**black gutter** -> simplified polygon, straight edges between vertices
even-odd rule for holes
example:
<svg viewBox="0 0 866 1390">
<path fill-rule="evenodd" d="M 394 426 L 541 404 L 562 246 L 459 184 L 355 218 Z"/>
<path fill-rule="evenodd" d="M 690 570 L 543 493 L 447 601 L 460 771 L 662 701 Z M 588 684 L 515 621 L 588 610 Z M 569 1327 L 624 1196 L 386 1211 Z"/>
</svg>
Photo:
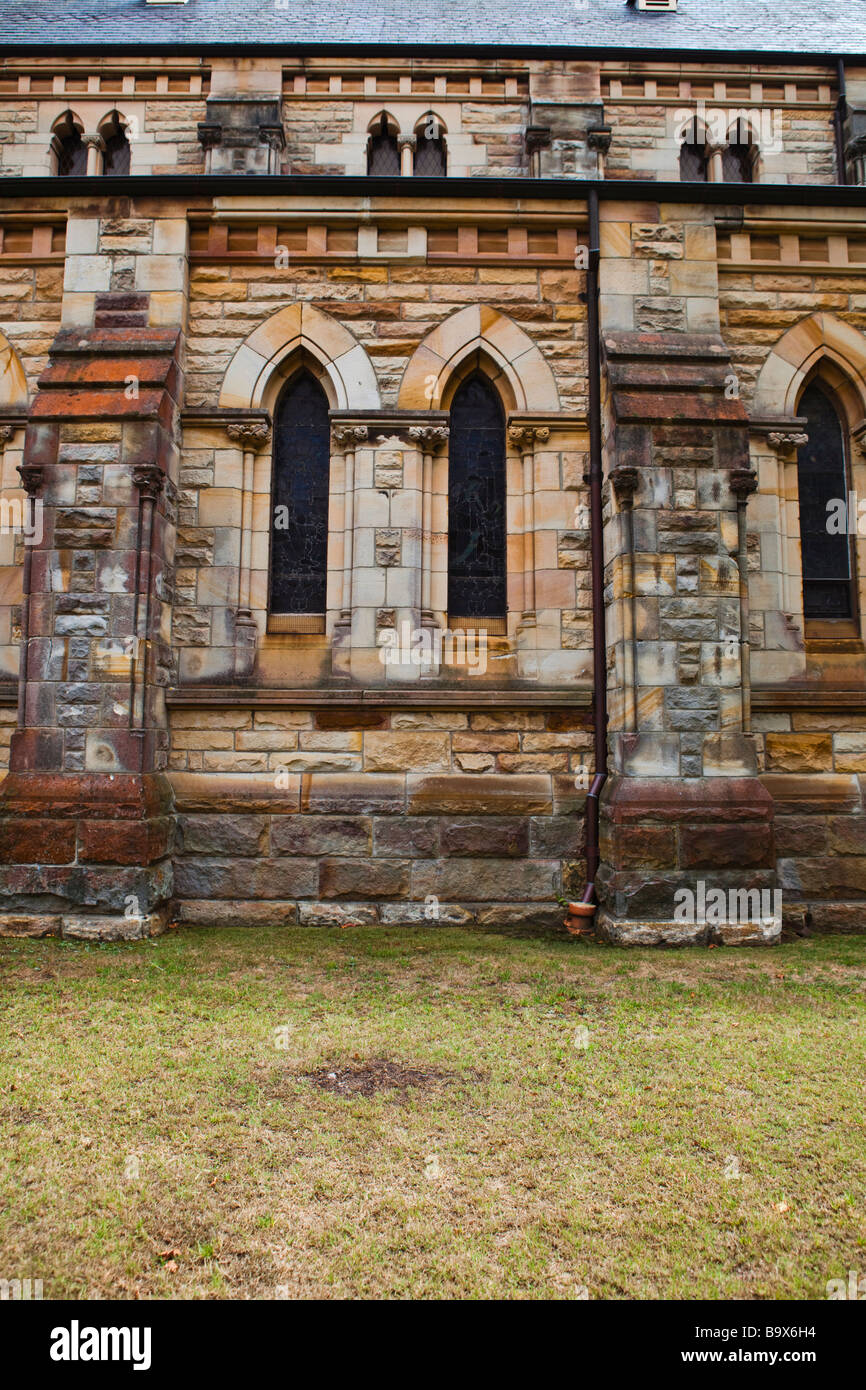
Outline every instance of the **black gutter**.
<svg viewBox="0 0 866 1390">
<path fill-rule="evenodd" d="M 186 175 L 0 178 L 0 200 L 45 197 L 93 198 L 101 201 L 110 196 L 174 196 L 188 201 L 215 196 L 344 196 L 357 199 L 390 197 L 420 199 L 512 199 L 586 201 L 593 192 L 611 202 L 649 201 L 745 207 L 754 206 L 813 206 L 866 207 L 866 186 L 779 184 L 688 183 L 641 180 L 604 180 L 504 178 L 442 178 L 374 177 L 362 175 Z"/>
<path fill-rule="evenodd" d="M 96 39 L 86 43 L 65 41 L 19 42 L 4 36 L 5 56 L 49 56 L 61 59 L 67 55 L 80 55 L 95 59 L 101 56 L 124 56 L 132 61 L 139 56 L 240 56 L 246 54 L 306 55 L 348 57 L 401 57 L 409 63 L 416 59 L 455 57 L 473 58 L 486 65 L 499 59 L 565 58 L 577 61 L 588 59 L 628 59 L 639 63 L 680 61 L 704 64 L 719 61 L 774 65 L 793 63 L 820 66 L 836 60 L 839 49 L 808 50 L 714 49 L 706 46 L 687 48 L 620 45 L 535 44 L 529 39 L 520 44 L 398 43 L 351 42 L 347 43 L 273 40 L 260 42 L 156 42 L 131 36 L 124 42 L 99 43 Z M 844 52 L 844 57 L 854 63 L 866 61 L 866 48 Z"/>
</svg>

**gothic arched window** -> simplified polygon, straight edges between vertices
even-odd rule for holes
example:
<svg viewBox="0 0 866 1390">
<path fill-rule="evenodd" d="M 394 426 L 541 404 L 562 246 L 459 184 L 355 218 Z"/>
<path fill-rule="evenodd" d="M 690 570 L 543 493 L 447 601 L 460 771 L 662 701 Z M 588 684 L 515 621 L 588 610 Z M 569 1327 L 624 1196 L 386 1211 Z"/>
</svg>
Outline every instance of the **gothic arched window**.
<svg viewBox="0 0 866 1390">
<path fill-rule="evenodd" d="M 383 113 L 380 119 L 373 128 L 369 139 L 368 150 L 368 175 L 384 176 L 399 175 L 401 171 L 400 157 L 396 132 L 389 124 L 387 115 Z"/>
<path fill-rule="evenodd" d="M 691 142 L 682 143 L 680 151 L 680 180 L 684 182 L 708 182 L 708 162 L 706 148 L 703 144 Z"/>
<path fill-rule="evenodd" d="M 452 403 L 450 419 L 448 497 L 448 603 L 449 623 L 455 619 L 503 619 L 506 614 L 506 485 L 504 415 L 498 396 L 485 376 L 477 371 L 459 386 Z"/>
<path fill-rule="evenodd" d="M 416 141 L 413 172 L 416 177 L 443 177 L 446 173 L 446 154 L 443 127 L 432 113 L 417 126 L 415 133 Z"/>
<path fill-rule="evenodd" d="M 753 182 L 753 162 L 751 145 L 746 143 L 733 143 L 725 148 L 722 155 L 722 164 L 723 178 L 725 182 L 740 183 L 748 183 Z"/>
<path fill-rule="evenodd" d="M 813 383 L 804 391 L 798 407 L 798 414 L 807 417 L 808 443 L 798 448 L 798 479 L 803 585 L 804 616 L 808 619 L 851 619 L 854 615 L 854 571 L 851 540 L 847 532 L 848 477 L 845 438 L 841 419 L 833 401 L 818 383 Z"/>
<path fill-rule="evenodd" d="M 82 176 L 87 174 L 87 148 L 82 138 L 82 130 L 70 110 L 53 126 L 56 156 L 56 171 L 59 176 Z"/>
<path fill-rule="evenodd" d="M 322 388 L 310 371 L 300 370 L 284 388 L 275 413 L 273 467 L 269 611 L 275 614 L 324 614 L 326 609 L 330 452 L 329 403 Z"/>
<path fill-rule="evenodd" d="M 127 175 L 130 171 L 130 148 L 125 126 L 118 112 L 114 111 L 99 129 L 104 141 L 103 175 Z"/>
</svg>

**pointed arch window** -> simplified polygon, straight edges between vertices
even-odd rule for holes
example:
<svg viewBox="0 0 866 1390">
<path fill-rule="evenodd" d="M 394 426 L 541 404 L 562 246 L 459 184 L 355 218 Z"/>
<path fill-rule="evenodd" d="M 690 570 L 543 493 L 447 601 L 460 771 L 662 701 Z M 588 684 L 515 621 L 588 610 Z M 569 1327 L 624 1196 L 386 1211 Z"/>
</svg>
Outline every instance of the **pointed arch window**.
<svg viewBox="0 0 866 1390">
<path fill-rule="evenodd" d="M 684 182 L 708 182 L 708 159 L 705 145 L 691 141 L 683 143 L 680 150 L 680 180 Z"/>
<path fill-rule="evenodd" d="M 64 115 L 54 126 L 54 147 L 56 154 L 56 171 L 59 176 L 82 176 L 87 174 L 87 147 L 82 137 L 82 131 L 71 111 L 67 111 Z"/>
<path fill-rule="evenodd" d="M 373 128 L 368 145 L 368 175 L 383 176 L 400 175 L 401 168 L 397 134 L 389 123 L 387 115 L 383 113 L 380 119 Z"/>
<path fill-rule="evenodd" d="M 832 399 L 819 383 L 814 382 L 803 392 L 797 412 L 808 419 L 808 442 L 799 447 L 797 461 L 803 584 L 804 618 L 809 619 L 852 619 L 855 613 L 853 552 L 847 526 L 835 532 L 830 522 L 834 513 L 846 517 L 849 491 L 845 433 L 839 413 Z"/>
<path fill-rule="evenodd" d="M 102 174 L 116 176 L 129 174 L 131 152 L 125 125 L 119 113 L 115 110 L 99 129 L 104 141 L 103 166 Z"/>
<path fill-rule="evenodd" d="M 449 444 L 448 513 L 448 623 L 505 619 L 507 608 L 506 585 L 506 489 L 504 416 L 499 397 L 486 377 L 479 370 L 459 385 L 451 407 Z"/>
<path fill-rule="evenodd" d="M 324 391 L 311 372 L 303 368 L 285 385 L 275 412 L 272 499 L 269 610 L 272 615 L 322 615 L 326 612 L 330 449 L 329 403 Z"/>
<path fill-rule="evenodd" d="M 748 183 L 753 182 L 753 165 L 752 146 L 747 143 L 733 143 L 725 148 L 722 155 L 722 170 L 724 182 L 737 183 Z"/>
<path fill-rule="evenodd" d="M 415 129 L 416 139 L 413 172 L 417 177 L 442 177 L 446 175 L 447 167 L 445 143 L 442 125 L 432 113 Z"/>
</svg>

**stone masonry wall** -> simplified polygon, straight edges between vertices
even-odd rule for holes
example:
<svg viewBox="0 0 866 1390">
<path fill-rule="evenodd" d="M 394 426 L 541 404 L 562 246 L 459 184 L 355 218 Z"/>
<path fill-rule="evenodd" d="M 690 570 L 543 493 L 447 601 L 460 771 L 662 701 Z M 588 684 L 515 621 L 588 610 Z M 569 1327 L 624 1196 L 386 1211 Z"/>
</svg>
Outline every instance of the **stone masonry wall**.
<svg viewBox="0 0 866 1390">
<path fill-rule="evenodd" d="M 179 811 L 180 850 L 174 874 L 181 920 L 203 922 L 332 924 L 343 921 L 406 923 L 421 921 L 488 926 L 551 926 L 562 918 L 557 896 L 574 896 L 584 884 L 582 793 L 578 776 L 592 743 L 589 711 L 571 708 L 551 710 L 428 711 L 340 709 L 338 697 L 332 707 L 312 709 L 172 709 L 172 781 Z"/>
</svg>

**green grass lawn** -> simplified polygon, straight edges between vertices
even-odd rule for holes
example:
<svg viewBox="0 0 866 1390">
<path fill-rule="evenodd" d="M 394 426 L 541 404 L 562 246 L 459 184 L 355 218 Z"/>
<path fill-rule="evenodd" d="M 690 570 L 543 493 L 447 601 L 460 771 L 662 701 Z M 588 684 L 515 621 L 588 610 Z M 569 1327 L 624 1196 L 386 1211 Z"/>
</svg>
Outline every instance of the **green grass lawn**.
<svg viewBox="0 0 866 1390">
<path fill-rule="evenodd" d="M 415 930 L 178 930 L 156 941 L 115 946 L 37 941 L 0 941 L 0 1277 L 42 1278 L 45 1298 L 487 1297 L 622 1298 L 825 1298 L 826 1280 L 866 1268 L 866 1155 L 863 1142 L 865 937 L 812 939 L 773 950 L 624 951 L 566 940 L 470 934 L 454 928 Z M 414 1069 L 411 1087 L 354 1089 L 351 1073 L 385 1061 Z"/>
</svg>

